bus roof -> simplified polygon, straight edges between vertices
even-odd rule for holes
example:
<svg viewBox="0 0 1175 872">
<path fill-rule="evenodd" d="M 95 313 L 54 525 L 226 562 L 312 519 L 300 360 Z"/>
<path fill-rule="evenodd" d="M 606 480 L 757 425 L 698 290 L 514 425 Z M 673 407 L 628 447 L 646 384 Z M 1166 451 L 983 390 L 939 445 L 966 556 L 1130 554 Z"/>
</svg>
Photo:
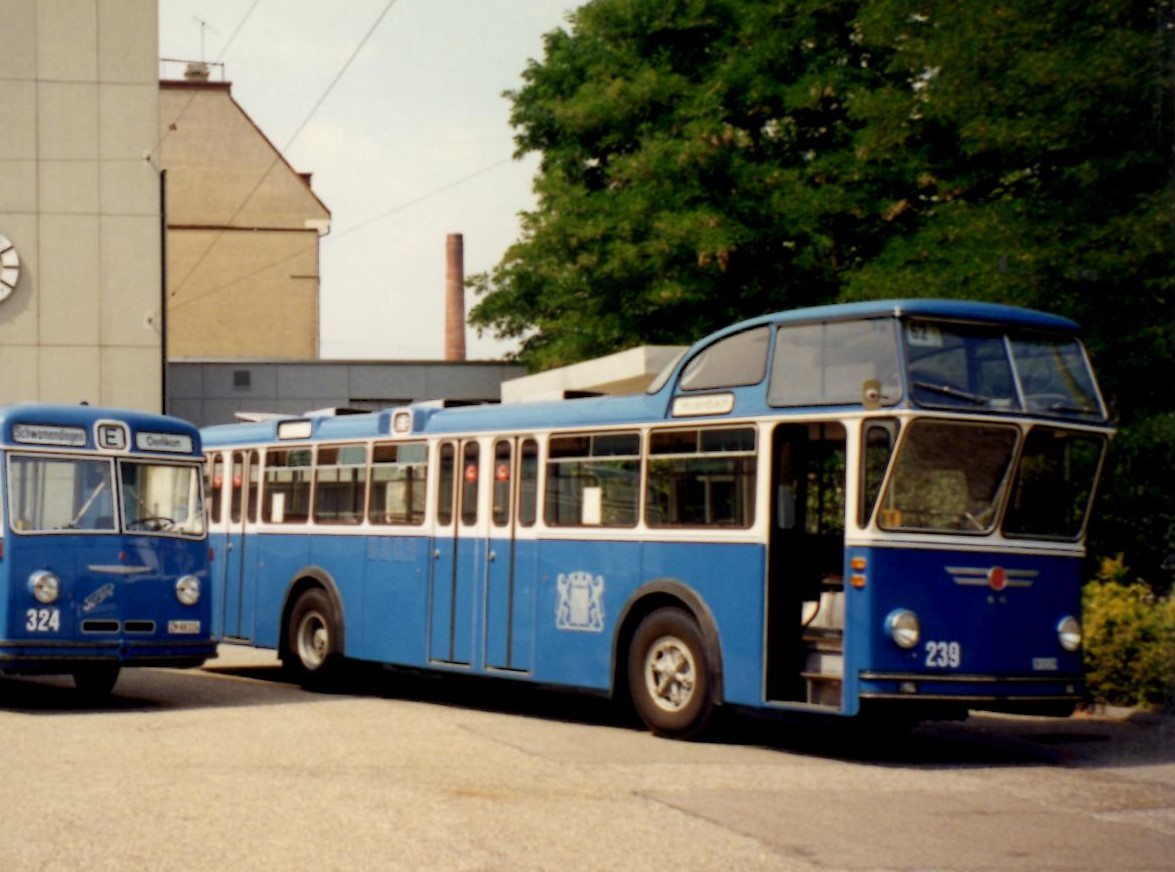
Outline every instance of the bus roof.
<svg viewBox="0 0 1175 872">
<path fill-rule="evenodd" d="M 165 451 L 161 448 L 148 448 L 153 453 L 199 454 L 200 450 L 200 432 L 192 423 L 171 416 L 132 410 L 84 405 L 72 405 L 29 402 L 0 406 L 0 439 L 6 444 L 55 444 L 51 441 L 40 443 L 12 438 L 13 428 L 19 425 L 47 428 L 69 428 L 86 432 L 87 438 L 86 447 L 93 447 L 93 425 L 100 421 L 122 422 L 133 433 L 173 434 L 188 437 L 191 441 L 181 450 Z M 131 449 L 136 446 L 132 438 Z"/>
<path fill-rule="evenodd" d="M 782 311 L 745 320 L 718 331 L 702 339 L 699 344 L 705 344 L 717 337 L 763 324 L 779 323 L 783 324 L 816 321 L 916 317 L 965 322 L 997 324 L 1038 329 L 1052 332 L 1073 333 L 1079 329 L 1079 324 L 1067 318 L 1017 306 L 988 302 L 932 298 L 913 298 L 909 299 L 869 301 L 835 304 Z"/>
<path fill-rule="evenodd" d="M 623 425 L 657 420 L 665 416 L 668 399 L 664 388 L 653 394 L 612 396 L 499 405 L 483 405 L 448 408 L 426 403 L 405 407 L 412 415 L 411 432 L 416 435 L 504 430 Z M 714 332 L 695 343 L 678 361 L 677 366 L 718 339 L 759 325 L 910 317 L 1005 326 L 1074 335 L 1079 325 L 1066 318 L 1005 304 L 945 299 L 918 298 L 836 304 L 783 311 L 748 319 Z M 205 446 L 278 443 L 281 428 L 292 420 L 303 422 L 304 439 L 350 439 L 392 434 L 395 408 L 367 414 L 338 416 L 308 414 L 302 417 L 212 426 L 202 430 Z"/>
</svg>

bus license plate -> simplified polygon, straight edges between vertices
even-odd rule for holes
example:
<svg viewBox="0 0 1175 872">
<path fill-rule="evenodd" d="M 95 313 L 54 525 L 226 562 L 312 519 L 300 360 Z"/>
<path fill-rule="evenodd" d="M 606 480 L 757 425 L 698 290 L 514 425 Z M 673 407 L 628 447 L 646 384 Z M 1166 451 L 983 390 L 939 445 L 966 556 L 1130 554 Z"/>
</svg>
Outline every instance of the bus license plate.
<svg viewBox="0 0 1175 872">
<path fill-rule="evenodd" d="M 201 622 L 198 620 L 173 620 L 168 622 L 168 632 L 171 634 L 199 634 L 201 627 Z"/>
</svg>

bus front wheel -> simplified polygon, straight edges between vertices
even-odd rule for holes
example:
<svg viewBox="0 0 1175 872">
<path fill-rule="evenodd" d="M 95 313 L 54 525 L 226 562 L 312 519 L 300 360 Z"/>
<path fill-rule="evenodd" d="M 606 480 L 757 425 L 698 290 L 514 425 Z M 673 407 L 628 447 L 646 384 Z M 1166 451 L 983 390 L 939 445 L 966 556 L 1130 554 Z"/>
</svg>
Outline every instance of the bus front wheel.
<svg viewBox="0 0 1175 872">
<path fill-rule="evenodd" d="M 337 648 L 338 631 L 333 606 L 327 593 L 318 587 L 306 591 L 298 598 L 290 615 L 287 636 L 287 649 L 283 659 L 288 667 L 292 668 L 304 685 L 318 685 L 328 677 L 339 659 Z"/>
<path fill-rule="evenodd" d="M 710 667 L 700 629 L 692 616 L 677 608 L 662 608 L 646 616 L 638 627 L 631 643 L 628 662 L 629 687 L 635 709 L 642 720 L 654 734 L 671 738 L 686 739 L 696 737 L 705 730 L 714 712 L 711 690 Z"/>
</svg>

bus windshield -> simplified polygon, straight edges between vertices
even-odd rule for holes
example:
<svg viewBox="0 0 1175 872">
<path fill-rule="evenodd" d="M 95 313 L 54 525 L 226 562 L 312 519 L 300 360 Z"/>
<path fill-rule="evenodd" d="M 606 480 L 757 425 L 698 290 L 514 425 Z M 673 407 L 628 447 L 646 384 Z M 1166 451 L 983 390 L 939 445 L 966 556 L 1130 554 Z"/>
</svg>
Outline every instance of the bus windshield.
<svg viewBox="0 0 1175 872">
<path fill-rule="evenodd" d="M 203 535 L 205 523 L 200 484 L 202 469 L 197 466 L 120 461 L 124 529 L 130 532 L 169 532 L 195 536 Z"/>
<path fill-rule="evenodd" d="M 111 532 L 119 529 L 113 486 L 113 465 L 110 459 L 12 454 L 9 463 L 9 506 L 13 529 L 22 533 L 35 533 L 68 531 Z M 129 532 L 167 533 L 200 536 L 205 532 L 199 466 L 123 461 L 119 462 L 121 485 L 122 529 Z"/>
<path fill-rule="evenodd" d="M 996 515 L 1009 474 L 1018 438 L 1018 428 L 1010 425 L 992 425 L 920 419 L 911 423 L 898 450 L 891 479 L 881 502 L 879 525 L 886 529 L 948 532 L 987 533 L 994 527 Z"/>
<path fill-rule="evenodd" d="M 1095 483 L 1106 441 L 1101 435 L 1070 432 L 1037 426 L 1027 436 L 1013 489 L 1003 532 L 1010 536 L 1075 540 L 1081 535 L 1093 496 Z"/>
<path fill-rule="evenodd" d="M 1012 467 L 1019 435 L 1015 426 L 928 420 L 912 421 L 896 453 L 892 475 L 882 500 L 877 523 L 888 530 L 988 534 L 995 529 L 1005 492 L 1010 494 L 1002 532 L 1011 537 L 1074 541 L 1083 534 L 1105 445 L 1104 436 L 1035 426 L 1024 439 L 1018 462 Z"/>
<path fill-rule="evenodd" d="M 905 324 L 905 352 L 911 398 L 919 405 L 934 408 L 959 408 L 980 411 L 1020 410 L 1040 414 L 1101 420 L 1103 415 L 1093 377 L 1078 340 L 1065 337 L 1027 334 L 1011 336 L 993 328 L 914 321 Z"/>
<path fill-rule="evenodd" d="M 67 458 L 19 455 L 13 454 L 9 462 L 9 504 L 13 530 L 24 533 L 67 530 L 80 530 L 109 532 L 115 530 L 115 516 L 113 507 L 112 464 L 106 459 Z"/>
</svg>

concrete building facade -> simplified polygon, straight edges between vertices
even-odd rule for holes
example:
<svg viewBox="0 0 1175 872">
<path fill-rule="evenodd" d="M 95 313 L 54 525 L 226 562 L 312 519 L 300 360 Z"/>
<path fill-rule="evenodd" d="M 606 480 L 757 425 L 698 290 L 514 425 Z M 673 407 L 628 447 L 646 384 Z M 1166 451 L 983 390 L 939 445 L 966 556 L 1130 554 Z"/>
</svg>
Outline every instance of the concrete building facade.
<svg viewBox="0 0 1175 872">
<path fill-rule="evenodd" d="M 296 172 L 232 97 L 230 83 L 208 80 L 208 66 L 190 63 L 186 80 L 163 80 L 159 86 L 160 158 L 166 181 L 167 257 L 167 352 L 170 360 L 216 357 L 263 358 L 281 360 L 316 360 L 319 356 L 319 236 L 330 229 L 330 212 L 311 189 L 309 176 Z"/>
<path fill-rule="evenodd" d="M 158 411 L 162 406 L 161 263 L 160 173 L 151 158 L 159 133 L 157 92 L 158 16 L 156 0 L 0 0 L 0 266 L 5 274 L 0 299 L 0 402 L 27 400 L 94 403 Z"/>
<path fill-rule="evenodd" d="M 92 403 L 176 414 L 202 424 L 229 422 L 237 412 L 298 413 L 329 406 L 378 408 L 416 401 L 497 402 L 502 382 L 525 375 L 515 364 L 426 361 L 322 361 L 318 359 L 319 238 L 329 228 L 330 212 L 311 190 L 309 177 L 294 171 L 233 98 L 229 84 L 202 79 L 159 82 L 157 0 L 0 0 L 0 373 L 0 402 L 35 401 Z"/>
</svg>

